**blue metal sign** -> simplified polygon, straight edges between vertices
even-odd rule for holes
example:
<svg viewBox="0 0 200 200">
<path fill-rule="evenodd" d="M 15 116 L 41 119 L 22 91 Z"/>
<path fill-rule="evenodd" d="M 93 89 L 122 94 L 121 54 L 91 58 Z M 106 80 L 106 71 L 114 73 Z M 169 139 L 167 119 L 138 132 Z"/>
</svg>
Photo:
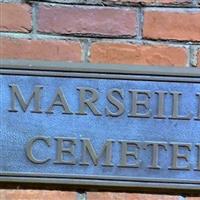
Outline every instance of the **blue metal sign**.
<svg viewBox="0 0 200 200">
<path fill-rule="evenodd" d="M 1 118 L 0 125 L 0 181 L 55 183 L 74 185 L 80 185 L 128 187 L 161 188 L 200 189 L 200 74 L 198 70 L 190 69 L 152 68 L 144 68 L 140 67 L 76 64 L 36 62 L 2 61 L 0 80 L 0 104 Z"/>
</svg>

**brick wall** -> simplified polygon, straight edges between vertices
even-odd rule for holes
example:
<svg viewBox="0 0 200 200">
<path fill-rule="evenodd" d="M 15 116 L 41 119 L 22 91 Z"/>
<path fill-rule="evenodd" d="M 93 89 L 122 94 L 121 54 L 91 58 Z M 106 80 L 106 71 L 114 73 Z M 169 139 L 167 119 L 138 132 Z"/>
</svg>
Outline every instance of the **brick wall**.
<svg viewBox="0 0 200 200">
<path fill-rule="evenodd" d="M 0 190 L 0 199 L 3 200 L 199 200 L 200 198 L 200 197 L 192 197 L 186 196 L 186 197 L 179 195 L 167 195 L 161 194 L 163 195 L 153 194 L 129 193 L 99 192 L 86 192 L 82 193 L 65 191 L 53 190 L 55 191 L 45 190 L 15 190 L 11 189 L 13 190 Z"/>
<path fill-rule="evenodd" d="M 0 0 L 0 58 L 9 59 L 25 59 L 52 60 L 74 62 L 109 63 L 140 65 L 153 65 L 183 67 L 200 67 L 200 0 L 48 0 L 44 3 L 37 1 L 26 2 L 23 0 Z M 82 193 L 66 191 L 28 190 L 23 190 L 5 189 L 0 191 L 0 199 L 5 200 L 55 200 L 66 200 L 70 199 L 83 200 L 122 200 L 161 200 L 200 200 L 200 197 L 193 197 L 183 196 L 181 193 L 173 196 L 167 195 L 157 195 L 133 193 L 89 192 L 86 191 Z"/>
<path fill-rule="evenodd" d="M 1 58 L 35 59 L 44 60 L 58 60 L 74 62 L 109 63 L 170 66 L 183 67 L 193 67 L 200 66 L 200 0 L 54 0 L 44 3 L 38 1 L 30 2 L 22 2 L 19 0 L 1 0 L 0 18 L 1 44 L 0 54 Z"/>
</svg>

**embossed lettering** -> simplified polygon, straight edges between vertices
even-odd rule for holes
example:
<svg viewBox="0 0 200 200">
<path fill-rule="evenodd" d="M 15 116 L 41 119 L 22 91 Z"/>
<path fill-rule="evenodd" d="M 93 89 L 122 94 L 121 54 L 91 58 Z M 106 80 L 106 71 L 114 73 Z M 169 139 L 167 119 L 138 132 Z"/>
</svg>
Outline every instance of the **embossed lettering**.
<svg viewBox="0 0 200 200">
<path fill-rule="evenodd" d="M 107 140 L 102 149 L 101 153 L 98 156 L 92 144 L 91 143 L 90 139 L 81 139 L 83 147 L 82 152 L 82 162 L 81 160 L 80 165 L 89 165 L 89 161 L 88 163 L 86 156 L 89 155 L 91 159 L 94 164 L 94 165 L 98 165 L 99 161 L 101 156 L 105 154 L 105 162 L 101 165 L 107 167 L 111 167 L 113 166 L 112 159 L 112 145 L 113 141 L 111 140 Z"/>
<path fill-rule="evenodd" d="M 173 103 L 172 108 L 172 113 L 171 117 L 168 118 L 171 119 L 175 119 L 186 120 L 190 120 L 192 118 L 192 114 L 190 112 L 189 114 L 184 116 L 179 114 L 180 106 L 180 98 L 182 95 L 182 93 L 180 92 L 171 92 L 170 94 L 172 95 L 172 99 Z"/>
<path fill-rule="evenodd" d="M 120 165 L 119 163 L 118 167 L 135 168 L 139 168 L 141 164 L 141 162 L 138 158 L 138 156 L 140 148 L 139 144 L 134 141 L 119 141 L 120 145 L 121 143 L 121 148 Z M 133 157 L 135 161 L 134 163 L 129 163 L 128 160 L 129 157 Z M 130 146 L 131 147 L 135 149 L 132 151 L 129 150 Z"/>
<path fill-rule="evenodd" d="M 56 160 L 53 162 L 56 164 L 63 164 L 74 165 L 76 164 L 74 152 L 75 148 L 76 142 L 75 138 L 55 137 L 57 138 L 53 138 L 56 140 L 56 146 L 57 144 L 56 151 Z M 68 157 L 71 157 L 71 160 L 66 160 L 64 159 L 64 155 L 66 155 L 67 153 Z M 66 146 L 67 144 L 67 148 Z"/>
<path fill-rule="evenodd" d="M 189 158 L 188 159 L 189 154 L 188 156 L 188 151 L 191 151 L 191 144 L 187 143 L 186 144 L 180 143 L 170 143 L 170 144 L 172 147 L 172 163 L 170 168 L 169 166 L 169 169 L 174 170 L 190 170 L 191 166 L 189 162 L 188 164 Z M 178 165 L 178 162 L 180 159 L 186 161 L 186 164 L 187 165 L 183 166 Z M 184 153 L 180 153 L 180 149 L 181 147 L 185 150 L 187 150 L 187 154 L 186 152 Z"/>
<path fill-rule="evenodd" d="M 158 98 L 157 115 L 154 116 L 154 118 L 160 119 L 164 119 L 166 118 L 165 113 L 165 97 L 167 93 L 166 91 L 156 91 L 155 94 L 157 94 Z"/>
<path fill-rule="evenodd" d="M 41 141 L 45 144 L 45 146 L 49 147 L 51 146 L 50 142 L 50 138 L 49 137 L 41 136 L 37 136 L 33 138 L 27 143 L 27 144 L 25 148 L 26 155 L 27 157 L 32 163 L 37 164 L 43 164 L 49 161 L 50 159 L 51 158 L 42 159 L 44 160 L 36 158 L 33 154 L 33 147 L 36 142 Z"/>
<path fill-rule="evenodd" d="M 58 106 L 63 108 L 63 112 L 61 113 L 66 114 L 72 114 L 72 113 L 69 108 L 67 101 L 64 95 L 62 90 L 60 89 L 62 88 L 58 88 L 57 90 L 54 98 L 46 113 L 51 114 L 53 114 L 53 108 L 54 106 Z"/>
<path fill-rule="evenodd" d="M 117 111 L 116 112 L 112 112 L 107 106 L 105 110 L 106 111 L 106 115 L 109 116 L 117 117 L 123 114 L 124 112 L 124 107 L 123 103 L 118 100 L 114 95 L 114 93 L 118 94 L 118 95 L 122 100 L 123 98 L 123 91 L 120 89 L 114 88 L 108 91 L 108 93 L 107 98 L 109 102 L 117 108 Z"/>
<path fill-rule="evenodd" d="M 150 166 L 148 166 L 148 168 L 153 169 L 159 169 L 161 168 L 159 164 L 159 152 L 160 148 L 163 148 L 166 152 L 167 150 L 167 143 L 165 142 L 157 142 L 154 141 L 150 142 L 144 142 L 146 143 L 144 148 L 146 149 L 147 146 L 151 146 L 152 148 L 152 161 Z"/>
<path fill-rule="evenodd" d="M 42 113 L 40 105 L 41 92 L 43 88 L 43 86 L 37 85 L 39 86 L 35 86 L 33 91 L 32 94 L 27 102 L 26 102 L 18 85 L 14 84 L 10 84 L 9 86 L 11 90 L 11 109 L 10 107 L 9 112 L 18 112 L 18 109 L 16 107 L 16 100 L 17 100 L 20 106 L 24 113 L 27 109 L 30 104 L 32 99 L 33 99 L 33 107 L 34 109 L 30 112 L 37 113 Z"/>
<path fill-rule="evenodd" d="M 84 87 L 80 87 L 76 89 L 80 92 L 79 93 L 80 97 L 79 112 L 75 114 L 83 115 L 87 115 L 86 108 L 89 108 L 92 112 L 93 114 L 97 116 L 101 116 L 102 115 L 98 109 L 97 109 L 95 104 L 98 100 L 99 97 L 98 92 L 98 91 L 92 88 Z M 90 95 L 89 98 L 86 96 Z"/>
<path fill-rule="evenodd" d="M 151 94 L 151 92 L 150 91 L 142 90 L 130 90 L 129 93 L 131 94 L 132 104 L 131 111 L 128 116 L 129 117 L 147 118 L 151 117 L 151 112 L 152 112 L 149 105 L 149 101 Z M 142 108 L 146 111 L 142 112 L 139 112 L 139 108 Z M 145 99 L 143 100 L 138 100 L 139 96 L 141 96 Z"/>
<path fill-rule="evenodd" d="M 193 118 L 196 120 L 200 120 L 200 93 L 197 93 L 196 96 L 198 100 L 197 109 L 197 117 Z"/>
</svg>

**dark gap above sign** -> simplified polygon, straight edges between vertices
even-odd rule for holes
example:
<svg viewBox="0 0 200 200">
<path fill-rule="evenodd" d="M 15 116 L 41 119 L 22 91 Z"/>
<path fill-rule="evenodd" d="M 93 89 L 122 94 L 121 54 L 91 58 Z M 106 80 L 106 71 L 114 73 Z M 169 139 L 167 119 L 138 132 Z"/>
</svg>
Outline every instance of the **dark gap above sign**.
<svg viewBox="0 0 200 200">
<path fill-rule="evenodd" d="M 1 65 L 0 109 L 1 113 L 0 128 L 0 182 L 50 183 L 80 186 L 89 186 L 93 188 L 97 186 L 119 188 L 150 188 L 200 190 L 200 70 L 191 68 L 181 68 L 149 67 L 118 65 L 78 64 L 54 62 L 2 60 Z"/>
</svg>

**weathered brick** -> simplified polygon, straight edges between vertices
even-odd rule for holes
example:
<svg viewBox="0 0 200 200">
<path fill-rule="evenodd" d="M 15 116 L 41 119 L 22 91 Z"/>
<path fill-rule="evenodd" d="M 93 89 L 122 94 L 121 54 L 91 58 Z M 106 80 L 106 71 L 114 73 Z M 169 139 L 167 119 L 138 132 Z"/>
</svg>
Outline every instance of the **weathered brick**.
<svg viewBox="0 0 200 200">
<path fill-rule="evenodd" d="M 58 191 L 32 190 L 0 190 L 0 199 L 5 200 L 75 200 L 76 198 L 76 193 L 74 192 L 66 192 Z"/>
<path fill-rule="evenodd" d="M 75 34 L 103 36 L 128 36 L 130 37 L 135 35 L 136 21 L 136 13 L 134 9 L 122 8 L 121 9 L 117 8 L 93 7 L 71 6 L 67 6 L 62 7 L 58 6 L 51 7 L 42 5 L 39 9 L 38 24 L 38 30 L 41 32 L 51 33 L 66 34 Z"/>
<path fill-rule="evenodd" d="M 81 47 L 79 42 L 66 41 L 52 40 L 44 40 L 46 41 L 40 40 L 39 40 L 17 39 L 1 38 L 0 41 L 1 46 L 0 51 L 0 57 L 6 59 L 30 59 L 60 61 L 74 61 L 78 62 L 81 61 Z"/>
<path fill-rule="evenodd" d="M 4 3 L 3 3 L 0 3 L 0 31 L 5 31 L 24 32 L 30 32 L 32 28 L 31 21 L 31 8 L 29 5 L 25 4 Z"/>
<path fill-rule="evenodd" d="M 102 192 L 90 192 L 88 193 L 87 194 L 88 200 L 178 200 L 180 199 L 179 196 L 161 195 L 142 194 L 132 193 L 120 193 Z"/>
<path fill-rule="evenodd" d="M 144 38 L 153 39 L 165 39 L 163 40 L 170 39 L 177 40 L 196 41 L 200 41 L 200 11 L 194 11 L 188 10 L 188 12 L 184 11 L 185 12 L 181 11 L 180 12 L 176 11 L 169 11 L 162 9 L 160 11 L 156 11 L 146 10 L 144 14 L 144 21 L 143 34 Z"/>
<path fill-rule="evenodd" d="M 91 49 L 90 62 L 95 63 L 102 63 L 125 64 L 146 65 L 150 65 L 173 66 L 186 66 L 187 60 L 187 52 L 185 48 L 168 46 L 160 45 L 141 45 L 135 44 L 113 43 L 104 43 L 98 42 L 92 44 Z"/>
</svg>

